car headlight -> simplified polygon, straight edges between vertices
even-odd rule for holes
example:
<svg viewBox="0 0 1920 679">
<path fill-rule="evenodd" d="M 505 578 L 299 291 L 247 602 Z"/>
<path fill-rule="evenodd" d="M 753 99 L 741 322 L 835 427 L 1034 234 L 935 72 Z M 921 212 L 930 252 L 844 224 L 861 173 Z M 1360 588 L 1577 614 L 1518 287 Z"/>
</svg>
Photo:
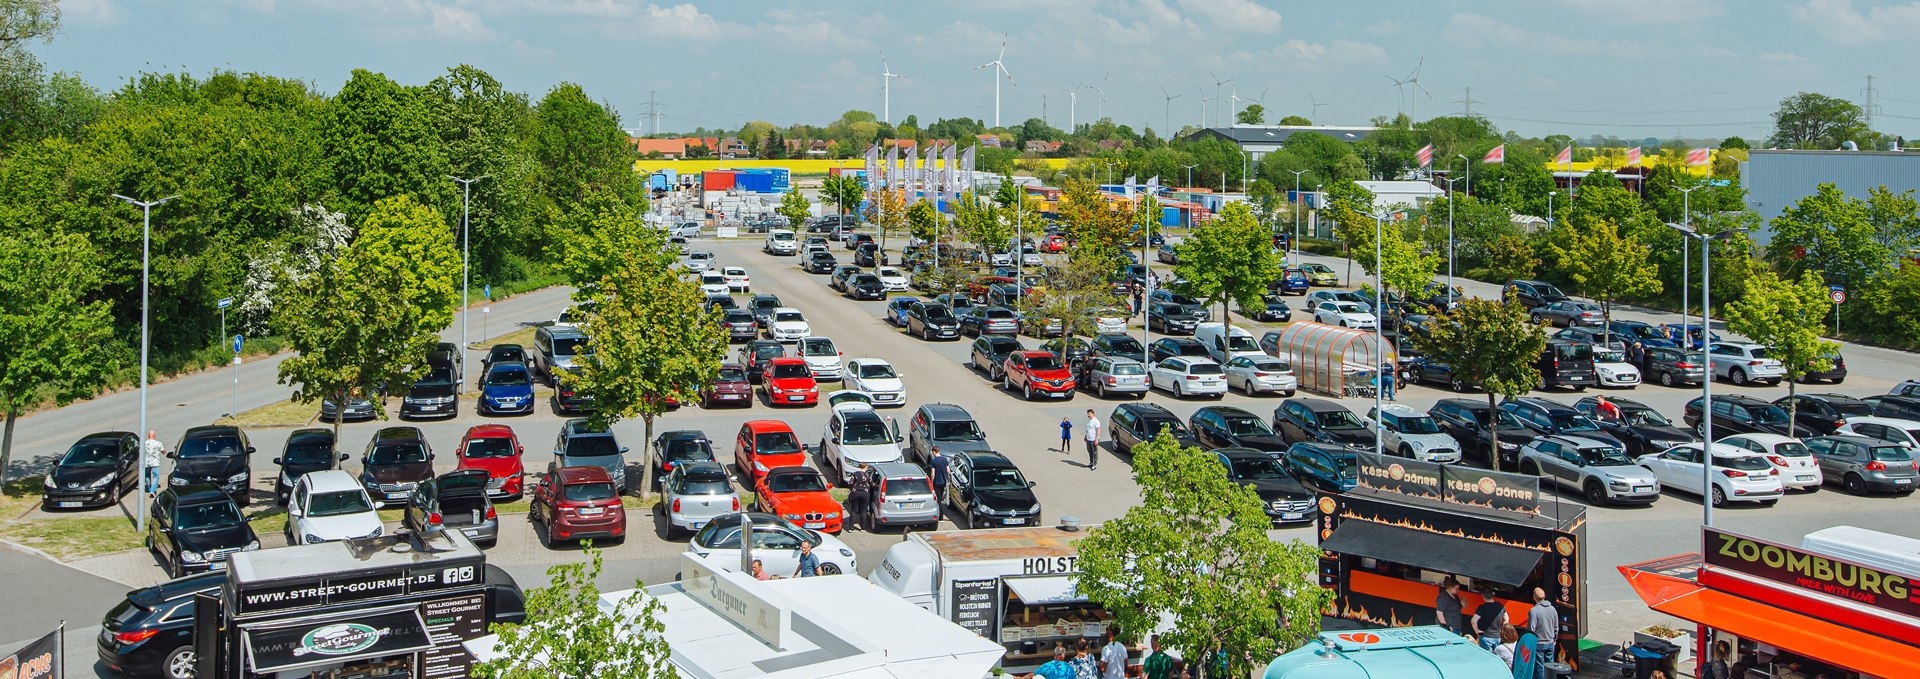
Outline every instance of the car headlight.
<svg viewBox="0 0 1920 679">
<path fill-rule="evenodd" d="M 831 519 L 835 519 L 840 518 L 841 514 L 840 512 L 829 512 L 824 515 L 824 518 Z"/>
<path fill-rule="evenodd" d="M 1499 445 L 1502 450 L 1513 450 L 1519 448 L 1518 444 L 1514 443 L 1509 443 L 1503 442 L 1499 444 Z"/>
<path fill-rule="evenodd" d="M 382 536 L 383 532 L 383 526 L 376 526 L 374 530 L 365 536 L 361 536 L 369 538 Z"/>
<path fill-rule="evenodd" d="M 843 557 L 853 558 L 856 555 L 850 550 L 843 548 L 839 549 L 839 551 Z"/>
<path fill-rule="evenodd" d="M 169 485 L 174 486 L 183 486 L 188 485 L 188 481 L 185 479 L 177 476 L 169 478 Z"/>
<path fill-rule="evenodd" d="M 278 476 L 279 483 L 282 485 L 291 486 L 294 482 L 293 478 L 283 470 Z"/>
<path fill-rule="evenodd" d="M 1041 504 L 1036 503 L 1029 508 L 1029 513 L 1039 513 L 1041 510 Z"/>
<path fill-rule="evenodd" d="M 1622 491 L 1629 490 L 1631 486 L 1626 482 L 1615 479 L 1609 479 L 1608 484 L 1612 489 Z"/>
<path fill-rule="evenodd" d="M 771 388 L 772 393 L 777 394 L 781 394 L 784 390 L 779 387 L 775 386 Z"/>
<path fill-rule="evenodd" d="M 202 553 L 189 550 L 182 550 L 179 555 L 182 561 L 188 563 L 204 563 L 207 557 Z"/>
<path fill-rule="evenodd" d="M 314 544 L 326 541 L 317 535 L 309 534 L 303 534 L 303 544 Z"/>
<path fill-rule="evenodd" d="M 88 484 L 86 488 L 93 489 L 101 488 L 110 484 L 115 479 L 115 475 L 107 475 L 109 476 L 104 476 Z"/>
<path fill-rule="evenodd" d="M 249 477 L 249 473 L 244 472 L 236 474 L 228 478 L 228 483 L 241 483 L 247 481 Z"/>
<path fill-rule="evenodd" d="M 247 545 L 243 547 L 243 551 L 256 551 L 260 549 L 261 543 L 257 540 L 251 540 Z"/>
<path fill-rule="evenodd" d="M 788 520 L 802 520 L 802 515 L 795 513 L 789 514 L 783 514 L 782 517 Z"/>
<path fill-rule="evenodd" d="M 756 460 L 753 464 L 753 466 L 756 471 L 763 472 L 769 471 L 769 468 L 765 466 L 762 462 Z"/>
<path fill-rule="evenodd" d="M 50 475 L 43 477 L 43 487 L 47 489 L 55 489 L 58 487 Z"/>
</svg>

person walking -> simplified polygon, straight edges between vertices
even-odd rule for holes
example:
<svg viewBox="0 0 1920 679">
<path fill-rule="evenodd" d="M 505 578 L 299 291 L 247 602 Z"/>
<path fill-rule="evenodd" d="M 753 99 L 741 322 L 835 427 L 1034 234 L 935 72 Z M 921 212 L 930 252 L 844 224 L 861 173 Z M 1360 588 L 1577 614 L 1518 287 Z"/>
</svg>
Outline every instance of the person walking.
<svg viewBox="0 0 1920 679">
<path fill-rule="evenodd" d="M 1636 341 L 1629 344 L 1628 355 L 1630 363 L 1637 368 L 1644 370 L 1646 357 L 1644 343 L 1639 341 Z"/>
<path fill-rule="evenodd" d="M 865 463 L 860 463 L 859 468 L 850 474 L 848 480 L 850 491 L 847 500 L 848 519 L 861 530 L 869 530 L 872 484 L 871 475 Z"/>
<path fill-rule="evenodd" d="M 149 498 L 155 497 L 159 486 L 159 469 L 166 452 L 164 446 L 158 439 L 155 430 L 149 430 L 143 445 L 143 477 L 144 490 Z"/>
<path fill-rule="evenodd" d="M 1120 639 L 1120 632 L 1117 624 L 1108 624 L 1105 636 L 1108 643 L 1100 650 L 1099 661 L 1101 674 L 1099 679 L 1125 679 L 1127 660 L 1129 653 L 1127 646 Z"/>
<path fill-rule="evenodd" d="M 929 460 L 929 469 L 930 477 L 937 503 L 944 497 L 944 492 L 947 482 L 949 460 L 943 454 L 938 446 L 932 446 L 931 451 L 932 455 Z"/>
<path fill-rule="evenodd" d="M 1458 635 L 1464 635 L 1467 631 L 1463 623 L 1463 603 L 1459 597 L 1460 583 L 1456 578 L 1449 576 L 1444 579 L 1441 590 L 1436 599 L 1436 617 L 1437 623 Z"/>
<path fill-rule="evenodd" d="M 1507 614 L 1505 608 L 1496 598 L 1494 589 L 1489 585 L 1482 592 L 1483 602 L 1477 607 L 1471 620 L 1473 630 L 1481 647 L 1490 651 L 1500 643 L 1499 631 L 1502 624 L 1506 624 Z"/>
<path fill-rule="evenodd" d="M 793 577 L 814 577 L 819 575 L 819 558 L 813 554 L 813 546 L 810 541 L 802 540 L 800 554 L 796 571 Z"/>
<path fill-rule="evenodd" d="M 1150 653 L 1142 661 L 1142 673 L 1145 679 L 1172 679 L 1174 675 L 1174 659 L 1162 649 L 1160 638 L 1157 633 L 1150 637 Z"/>
<path fill-rule="evenodd" d="M 1619 407 L 1613 403 L 1604 395 L 1596 395 L 1595 413 L 1604 421 L 1616 422 L 1620 421 L 1622 417 L 1622 413 Z"/>
<path fill-rule="evenodd" d="M 1072 436 L 1072 424 L 1069 417 L 1063 417 L 1060 423 L 1060 436 L 1061 442 L 1059 450 L 1063 455 L 1068 452 Z"/>
<path fill-rule="evenodd" d="M 754 559 L 752 563 L 752 575 L 758 580 L 764 581 L 771 580 L 772 576 L 764 570 L 764 565 L 761 559 Z"/>
<path fill-rule="evenodd" d="M 1535 587 L 1532 592 L 1535 603 L 1528 613 L 1527 626 L 1535 636 L 1538 656 L 1536 679 L 1546 679 L 1544 663 L 1554 660 L 1557 640 L 1560 629 L 1560 619 L 1558 610 L 1542 588 Z"/>
<path fill-rule="evenodd" d="M 1101 425 L 1093 409 L 1088 409 L 1086 413 L 1087 419 L 1084 438 L 1088 457 L 1088 466 L 1089 470 L 1097 469 L 1100 444 L 1099 440 Z"/>
</svg>

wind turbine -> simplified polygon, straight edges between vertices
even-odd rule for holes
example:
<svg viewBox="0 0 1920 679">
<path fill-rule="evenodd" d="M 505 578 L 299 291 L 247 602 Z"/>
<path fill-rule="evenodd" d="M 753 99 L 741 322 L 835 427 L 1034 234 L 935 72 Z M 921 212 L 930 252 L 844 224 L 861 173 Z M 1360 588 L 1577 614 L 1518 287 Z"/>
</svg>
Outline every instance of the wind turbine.
<svg viewBox="0 0 1920 679">
<path fill-rule="evenodd" d="M 1103 87 L 1111 73 L 1103 75 L 1102 86 L 1082 85 L 1083 88 L 1094 90 L 1097 94 L 1097 119 L 1104 118 L 1104 91 Z"/>
<path fill-rule="evenodd" d="M 1062 88 L 1070 96 L 1070 110 L 1069 133 L 1077 129 L 1077 94 L 1073 88 Z"/>
<path fill-rule="evenodd" d="M 1311 104 L 1312 118 L 1316 121 L 1320 119 L 1317 112 L 1320 107 L 1328 104 L 1331 102 L 1318 102 L 1314 95 L 1310 91 L 1308 92 Z"/>
<path fill-rule="evenodd" d="M 1234 79 L 1221 80 L 1209 70 L 1208 72 L 1209 76 L 1214 79 L 1216 86 L 1216 92 L 1212 100 L 1216 101 L 1223 100 L 1221 97 L 1221 90 L 1223 85 L 1234 82 Z M 1210 121 L 1203 121 L 1203 127 L 1206 127 Z"/>
<path fill-rule="evenodd" d="M 1178 95 L 1170 94 L 1163 85 L 1162 87 L 1164 99 L 1163 106 L 1163 120 L 1169 129 L 1167 134 L 1172 135 L 1170 116 L 1170 102 L 1184 95 Z M 1172 138 L 1169 135 L 1168 139 Z"/>
<path fill-rule="evenodd" d="M 883 117 L 890 125 L 894 122 L 890 115 L 890 81 L 896 78 L 905 79 L 905 75 L 891 72 L 882 50 L 881 55 L 883 63 Z"/>
<path fill-rule="evenodd" d="M 1402 113 L 1410 113 L 1411 102 L 1404 89 L 1406 85 L 1412 85 L 1428 98 L 1432 97 L 1419 82 L 1419 73 L 1424 64 L 1424 58 L 1422 57 L 1415 68 L 1405 78 L 1399 79 L 1383 74 L 1382 75 L 1393 83 L 1397 90 Z"/>
<path fill-rule="evenodd" d="M 1000 127 L 1000 95 L 999 76 L 1004 76 L 1008 82 L 1017 87 L 1017 83 L 1004 66 L 1003 62 L 1004 54 L 1007 44 L 1007 36 L 1003 33 L 1003 42 L 998 56 L 992 61 L 978 66 L 973 70 L 977 70 L 992 67 L 996 70 L 989 75 L 993 76 L 995 97 L 994 110 L 994 128 Z"/>
<path fill-rule="evenodd" d="M 1216 99 L 1213 97 L 1205 97 L 1203 88 L 1201 92 L 1200 102 L 1202 105 L 1202 124 L 1200 127 L 1204 128 L 1209 126 L 1209 103 Z"/>
</svg>

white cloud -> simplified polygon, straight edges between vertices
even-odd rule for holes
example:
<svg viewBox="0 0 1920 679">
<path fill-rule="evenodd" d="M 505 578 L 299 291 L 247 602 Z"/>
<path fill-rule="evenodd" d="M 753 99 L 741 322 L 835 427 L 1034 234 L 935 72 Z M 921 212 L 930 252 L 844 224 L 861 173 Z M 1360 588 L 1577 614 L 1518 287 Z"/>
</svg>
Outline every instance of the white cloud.
<svg viewBox="0 0 1920 679">
<path fill-rule="evenodd" d="M 482 19 L 480 15 L 463 5 L 443 0 L 362 0 L 361 2 L 341 3 L 335 7 L 372 24 L 368 34 L 394 41 L 414 40 L 424 37 L 461 42 L 476 42 L 490 40 L 499 36 Z"/>
<path fill-rule="evenodd" d="M 1282 19 L 1280 12 L 1250 0 L 1178 0 L 1180 7 L 1188 12 L 1209 19 L 1216 28 L 1233 31 L 1255 33 L 1280 31 Z"/>
<path fill-rule="evenodd" d="M 1541 33 L 1532 31 L 1477 13 L 1454 14 L 1449 20 L 1444 32 L 1448 37 L 1465 48 L 1476 50 L 1489 45 L 1514 47 L 1533 53 L 1563 56 L 1599 54 L 1605 47 L 1595 40 L 1554 33 Z"/>
<path fill-rule="evenodd" d="M 122 23 L 122 9 L 112 0 L 62 0 L 58 5 L 63 18 L 79 22 L 105 25 Z"/>
<path fill-rule="evenodd" d="M 1383 48 L 1373 44 L 1341 39 L 1325 43 L 1314 43 L 1295 38 L 1287 40 L 1259 53 L 1237 52 L 1230 56 L 1230 61 L 1244 62 L 1250 60 L 1268 59 L 1292 63 L 1339 64 L 1380 64 L 1389 63 L 1390 59 Z"/>
<path fill-rule="evenodd" d="M 1779 63 L 1801 63 L 1806 61 L 1805 57 L 1799 55 L 1791 52 L 1763 52 L 1757 56 L 1762 62 Z"/>
<path fill-rule="evenodd" d="M 1722 0 L 1609 0 L 1600 4 L 1589 0 L 1560 0 L 1562 6 L 1582 10 L 1595 17 L 1634 25 L 1660 23 L 1672 24 L 1695 22 L 1721 16 L 1728 12 Z"/>
<path fill-rule="evenodd" d="M 1852 44 L 1878 41 L 1890 37 L 1906 37 L 1920 30 L 1920 2 L 1872 7 L 1863 13 L 1855 7 L 1852 0 L 1809 0 L 1803 5 L 1795 9 L 1792 14 L 1799 22 L 1813 26 L 1815 30 L 1837 42 Z"/>
<path fill-rule="evenodd" d="M 654 37 L 671 39 L 710 40 L 717 39 L 725 35 L 720 22 L 691 3 L 669 6 L 647 5 L 633 26 L 641 32 Z"/>
</svg>

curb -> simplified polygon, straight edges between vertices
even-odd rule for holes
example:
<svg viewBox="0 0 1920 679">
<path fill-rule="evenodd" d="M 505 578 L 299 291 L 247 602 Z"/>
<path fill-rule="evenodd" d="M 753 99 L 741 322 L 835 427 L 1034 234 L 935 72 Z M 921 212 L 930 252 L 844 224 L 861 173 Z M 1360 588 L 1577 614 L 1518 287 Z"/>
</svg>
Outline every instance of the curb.
<svg viewBox="0 0 1920 679">
<path fill-rule="evenodd" d="M 65 562 L 55 558 L 50 554 L 29 546 L 8 540 L 0 539 L 0 545 L 19 551 L 42 558 L 48 561 L 64 566 L 72 567 Z"/>
</svg>

